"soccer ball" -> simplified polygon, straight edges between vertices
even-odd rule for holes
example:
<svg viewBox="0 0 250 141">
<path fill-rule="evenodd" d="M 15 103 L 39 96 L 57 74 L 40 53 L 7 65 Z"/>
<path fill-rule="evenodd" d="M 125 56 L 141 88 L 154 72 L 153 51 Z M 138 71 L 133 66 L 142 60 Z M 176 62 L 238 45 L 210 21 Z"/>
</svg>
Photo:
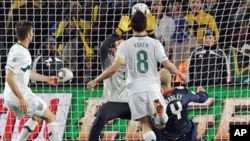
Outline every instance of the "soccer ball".
<svg viewBox="0 0 250 141">
<path fill-rule="evenodd" d="M 132 16 L 135 12 L 139 11 L 144 12 L 142 13 L 147 14 L 151 13 L 149 8 L 146 4 L 142 3 L 139 3 L 135 4 L 132 8 Z"/>
<path fill-rule="evenodd" d="M 60 82 L 62 82 L 71 81 L 73 78 L 73 73 L 70 69 L 66 68 L 63 68 L 59 70 L 58 75 Z"/>
</svg>

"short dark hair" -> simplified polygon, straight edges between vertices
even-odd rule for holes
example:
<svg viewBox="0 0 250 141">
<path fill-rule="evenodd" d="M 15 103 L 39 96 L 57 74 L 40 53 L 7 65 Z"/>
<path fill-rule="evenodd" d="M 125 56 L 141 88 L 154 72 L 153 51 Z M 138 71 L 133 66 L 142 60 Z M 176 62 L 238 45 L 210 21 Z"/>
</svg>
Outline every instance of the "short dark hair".
<svg viewBox="0 0 250 141">
<path fill-rule="evenodd" d="M 210 29 L 206 29 L 204 32 L 204 37 L 210 35 L 214 36 L 215 38 L 215 34 L 214 30 Z"/>
<path fill-rule="evenodd" d="M 110 48 L 115 48 L 116 46 L 116 41 L 122 40 L 126 40 L 122 37 L 118 37 L 109 47 Z"/>
<path fill-rule="evenodd" d="M 23 40 L 27 37 L 28 33 L 30 32 L 33 27 L 33 23 L 29 21 L 27 21 L 21 20 L 23 21 L 18 21 L 15 26 L 15 30 L 17 38 L 17 39 L 22 41 Z"/>
<path fill-rule="evenodd" d="M 131 19 L 131 26 L 133 30 L 137 32 L 141 32 L 145 30 L 147 25 L 147 21 L 146 17 L 144 13 L 140 11 L 136 11 L 133 15 Z"/>
</svg>

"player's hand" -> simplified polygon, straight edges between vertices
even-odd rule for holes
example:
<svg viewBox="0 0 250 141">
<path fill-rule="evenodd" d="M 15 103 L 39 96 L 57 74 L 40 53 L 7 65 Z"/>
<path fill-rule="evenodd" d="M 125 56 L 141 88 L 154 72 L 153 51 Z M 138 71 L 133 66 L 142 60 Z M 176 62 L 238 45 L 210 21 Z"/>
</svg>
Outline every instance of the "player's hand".
<svg viewBox="0 0 250 141">
<path fill-rule="evenodd" d="M 19 99 L 19 108 L 22 113 L 25 114 L 27 113 L 27 108 L 28 106 L 26 100 L 24 98 L 20 98 L 22 99 Z"/>
<path fill-rule="evenodd" d="M 87 83 L 87 88 L 92 91 L 94 90 L 94 88 L 97 84 L 95 80 L 91 80 L 91 81 Z"/>
<path fill-rule="evenodd" d="M 186 83 L 187 82 L 187 78 L 185 74 L 181 73 L 180 73 L 179 77 L 183 80 L 183 83 Z"/>
<path fill-rule="evenodd" d="M 155 20 L 156 20 L 155 17 L 156 16 L 154 16 L 150 13 L 148 14 L 146 14 L 147 21 L 147 25 L 146 30 L 148 34 L 149 35 L 153 35 L 154 34 Z"/>
<path fill-rule="evenodd" d="M 198 86 L 197 88 L 197 92 L 205 92 L 205 90 L 202 86 Z"/>
<path fill-rule="evenodd" d="M 120 36 L 125 33 L 131 30 L 130 24 L 131 22 L 129 16 L 123 15 L 122 14 L 117 30 L 116 28 L 115 33 L 119 36 Z"/>
<path fill-rule="evenodd" d="M 49 84 L 55 86 L 59 85 L 59 78 L 56 76 L 50 76 L 47 82 Z"/>
</svg>

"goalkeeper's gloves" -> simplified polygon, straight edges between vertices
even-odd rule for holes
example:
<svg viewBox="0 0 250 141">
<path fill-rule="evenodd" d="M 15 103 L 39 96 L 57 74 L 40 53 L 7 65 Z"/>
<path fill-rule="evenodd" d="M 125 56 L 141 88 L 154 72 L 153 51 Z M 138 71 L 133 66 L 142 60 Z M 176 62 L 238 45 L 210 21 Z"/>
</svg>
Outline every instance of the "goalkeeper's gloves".
<svg viewBox="0 0 250 141">
<path fill-rule="evenodd" d="M 150 13 L 148 14 L 146 14 L 147 21 L 147 25 L 146 30 L 149 36 L 150 35 L 154 35 L 155 19 L 156 21 L 155 17 L 156 16 L 154 16 Z"/>
<path fill-rule="evenodd" d="M 116 35 L 120 36 L 125 33 L 131 30 L 130 23 L 131 22 L 129 16 L 122 15 L 117 29 L 115 31 Z"/>
</svg>

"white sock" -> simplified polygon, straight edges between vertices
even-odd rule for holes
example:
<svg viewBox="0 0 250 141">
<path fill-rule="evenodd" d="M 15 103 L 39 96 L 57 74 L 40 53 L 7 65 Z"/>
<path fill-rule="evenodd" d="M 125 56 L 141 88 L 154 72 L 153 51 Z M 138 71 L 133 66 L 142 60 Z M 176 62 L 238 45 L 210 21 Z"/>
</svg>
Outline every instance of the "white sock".
<svg viewBox="0 0 250 141">
<path fill-rule="evenodd" d="M 38 123 L 37 121 L 34 121 L 31 117 L 24 125 L 22 129 L 20 134 L 19 135 L 17 139 L 17 141 L 25 141 L 30 133 L 33 132 L 34 129 Z"/>
<path fill-rule="evenodd" d="M 157 125 L 161 125 L 165 124 L 168 120 L 168 115 L 166 113 L 161 116 L 158 116 L 157 113 L 154 117 L 154 123 Z"/>
<path fill-rule="evenodd" d="M 143 139 L 146 141 L 156 141 L 156 136 L 154 132 L 152 131 L 148 131 L 143 134 Z"/>
<path fill-rule="evenodd" d="M 58 128 L 58 126 L 56 122 L 52 122 L 47 124 L 48 128 L 49 136 L 50 141 L 59 141 Z"/>
</svg>

